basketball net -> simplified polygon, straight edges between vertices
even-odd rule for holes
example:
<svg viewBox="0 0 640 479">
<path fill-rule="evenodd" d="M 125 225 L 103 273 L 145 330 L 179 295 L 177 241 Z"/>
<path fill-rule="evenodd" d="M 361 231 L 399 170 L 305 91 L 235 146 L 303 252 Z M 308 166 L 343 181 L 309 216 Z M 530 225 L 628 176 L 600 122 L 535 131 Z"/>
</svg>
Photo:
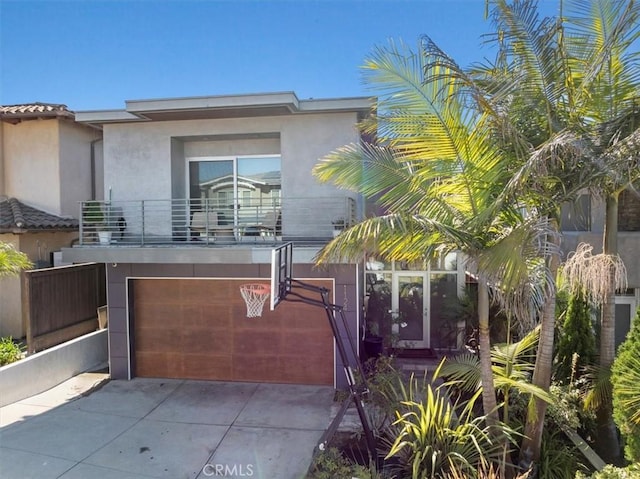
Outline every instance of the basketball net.
<svg viewBox="0 0 640 479">
<path fill-rule="evenodd" d="M 246 304 L 247 310 L 247 317 L 249 318 L 262 316 L 262 312 L 264 304 L 269 297 L 270 293 L 270 287 L 268 284 L 258 283 L 254 283 L 250 284 L 245 284 L 240 286 L 240 292 Z"/>
</svg>

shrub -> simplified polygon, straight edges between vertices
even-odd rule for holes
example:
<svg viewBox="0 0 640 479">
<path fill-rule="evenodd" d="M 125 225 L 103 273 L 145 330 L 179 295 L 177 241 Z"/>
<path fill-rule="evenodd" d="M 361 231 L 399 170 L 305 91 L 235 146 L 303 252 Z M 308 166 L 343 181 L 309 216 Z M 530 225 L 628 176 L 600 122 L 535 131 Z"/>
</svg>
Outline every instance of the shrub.
<svg viewBox="0 0 640 479">
<path fill-rule="evenodd" d="M 431 384 L 426 384 L 423 390 L 413 378 L 404 393 L 406 399 L 402 402 L 402 406 L 396 413 L 396 420 L 389 431 L 389 450 L 386 459 L 393 459 L 397 462 L 394 471 L 399 473 L 398 477 L 422 478 L 427 477 L 445 477 L 457 472 L 466 478 L 479 478 L 479 469 L 487 468 L 491 464 L 498 464 L 502 461 L 505 443 L 513 443 L 511 436 L 512 431 L 504 424 L 494 425 L 493 429 L 485 423 L 485 417 L 473 417 L 473 401 L 462 408 L 450 404 L 449 398 L 441 388 L 434 389 Z M 421 395 L 425 395 L 423 400 L 417 399 Z"/>
<path fill-rule="evenodd" d="M 613 408 L 614 418 L 625 440 L 625 457 L 632 462 L 640 462 L 640 309 L 639 307 L 631 329 L 625 341 L 621 344 L 616 358 L 612 367 L 611 378 L 613 389 Z"/>
<path fill-rule="evenodd" d="M 375 472 L 371 472 L 371 468 L 352 463 L 342 456 L 338 449 L 334 448 L 330 448 L 321 452 L 315 457 L 307 474 L 306 479 L 324 479 L 347 478 L 355 477 L 359 479 L 373 479 L 378 476 Z"/>
<path fill-rule="evenodd" d="M 589 306 L 582 291 L 578 291 L 570 297 L 566 314 L 558 343 L 557 354 L 557 361 L 556 380 L 563 383 L 571 382 L 579 373 L 581 368 L 594 363 L 596 354 L 595 334 L 593 330 Z M 574 359 L 577 354 L 577 360 Z"/>
<path fill-rule="evenodd" d="M 17 361 L 22 358 L 22 349 L 20 345 L 15 343 L 11 337 L 4 337 L 0 339 L 0 367 Z"/>
<path fill-rule="evenodd" d="M 577 473 L 575 479 L 636 479 L 640 477 L 640 464 L 633 464 L 625 468 L 619 468 L 612 465 L 607 465 L 604 469 L 589 476 L 587 476 L 581 473 Z"/>
</svg>

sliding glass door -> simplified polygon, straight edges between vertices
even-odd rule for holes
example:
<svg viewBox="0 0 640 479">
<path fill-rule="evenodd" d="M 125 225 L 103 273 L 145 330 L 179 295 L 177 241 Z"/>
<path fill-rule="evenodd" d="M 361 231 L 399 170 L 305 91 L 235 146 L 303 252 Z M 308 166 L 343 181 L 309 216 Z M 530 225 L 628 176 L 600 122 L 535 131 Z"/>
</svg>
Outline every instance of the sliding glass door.
<svg viewBox="0 0 640 479">
<path fill-rule="evenodd" d="M 196 211 L 212 211 L 218 213 L 218 224 L 237 227 L 260 225 L 268 218 L 279 214 L 281 194 L 281 176 L 280 155 L 260 156 L 193 158 L 188 161 L 189 193 L 192 213 Z"/>
</svg>

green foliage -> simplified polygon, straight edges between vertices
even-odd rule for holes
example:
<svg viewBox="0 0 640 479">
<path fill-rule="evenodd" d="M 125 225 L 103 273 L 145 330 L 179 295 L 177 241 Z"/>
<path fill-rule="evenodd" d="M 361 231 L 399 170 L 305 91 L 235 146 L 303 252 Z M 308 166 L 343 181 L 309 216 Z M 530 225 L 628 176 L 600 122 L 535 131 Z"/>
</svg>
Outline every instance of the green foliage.
<svg viewBox="0 0 640 479">
<path fill-rule="evenodd" d="M 576 474 L 575 479 L 636 479 L 640 477 L 640 464 L 636 463 L 624 468 L 619 468 L 612 465 L 607 465 L 604 469 L 589 476 L 579 472 Z"/>
<path fill-rule="evenodd" d="M 83 215 L 83 220 L 90 223 L 97 224 L 102 224 L 104 221 L 104 214 L 102 208 L 101 203 L 97 201 L 89 201 L 84 204 Z"/>
<path fill-rule="evenodd" d="M 596 351 L 595 336 L 592 325 L 590 309 L 583 292 L 579 291 L 571 295 L 560 335 L 557 351 L 557 367 L 555 377 L 556 381 L 564 383 L 570 382 L 578 377 L 582 368 L 595 363 Z"/>
<path fill-rule="evenodd" d="M 423 478 L 451 476 L 457 472 L 468 478 L 477 478 L 479 469 L 486 469 L 490 463 L 501 463 L 504 452 L 505 441 L 513 444 L 512 431 L 505 424 L 499 423 L 492 427 L 487 425 L 485 416 L 475 417 L 472 409 L 473 401 L 463 407 L 452 405 L 443 388 L 433 388 L 432 384 L 427 384 L 422 392 L 423 399 L 419 400 L 416 394 L 418 388 L 413 377 L 411 383 L 404 393 L 407 399 L 402 402 L 402 408 L 396 412 L 396 420 L 390 430 L 392 441 L 386 459 L 393 458 L 397 461 L 396 471 L 400 477 Z"/>
<path fill-rule="evenodd" d="M 30 268 L 33 265 L 25 254 L 16 250 L 11 244 L 0 242 L 0 277 L 5 276 L 11 276 L 18 275 L 22 270 Z"/>
<path fill-rule="evenodd" d="M 349 460 L 343 457 L 337 448 L 330 448 L 321 452 L 315 457 L 307 475 L 305 479 L 329 479 L 344 478 L 373 479 L 378 477 L 374 469 L 365 467 L 358 464 L 351 463 Z"/>
<path fill-rule="evenodd" d="M 584 464 L 579 461 L 581 454 L 578 450 L 564 434 L 560 429 L 545 427 L 542 438 L 540 459 L 537 465 L 538 473 L 538 477 L 542 478 L 565 479 L 573 479 L 577 471 L 584 471 L 588 470 Z"/>
<path fill-rule="evenodd" d="M 0 339 L 0 367 L 17 361 L 22 358 L 22 353 L 23 351 L 20 345 L 15 343 L 11 337 L 4 337 Z"/>
<path fill-rule="evenodd" d="M 613 404 L 614 418 L 625 440 L 625 457 L 632 462 L 640 462 L 640 308 L 639 308 L 630 331 L 618 351 L 618 355 L 612 367 L 611 381 L 613 386 Z"/>
<path fill-rule="evenodd" d="M 531 374 L 533 370 L 534 354 L 538 341 L 540 329 L 536 328 L 519 341 L 511 344 L 503 344 L 495 345 L 491 351 L 491 357 L 495 388 L 504 400 L 502 411 L 504 421 L 509 422 L 509 396 L 514 390 L 522 394 L 532 395 L 548 402 L 552 401 L 551 396 L 541 389 L 531 384 Z M 442 375 L 448 378 L 447 385 L 454 386 L 466 392 L 472 392 L 480 388 L 480 365 L 476 355 L 464 354 L 447 360 L 441 371 Z"/>
</svg>

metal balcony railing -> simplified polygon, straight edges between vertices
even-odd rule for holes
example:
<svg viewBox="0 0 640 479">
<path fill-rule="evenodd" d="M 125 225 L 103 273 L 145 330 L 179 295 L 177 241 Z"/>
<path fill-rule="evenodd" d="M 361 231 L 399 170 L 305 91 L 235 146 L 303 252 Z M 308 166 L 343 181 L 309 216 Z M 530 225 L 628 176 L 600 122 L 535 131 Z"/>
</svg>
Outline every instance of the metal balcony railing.
<svg viewBox="0 0 640 479">
<path fill-rule="evenodd" d="M 301 197 L 296 198 L 256 199 L 243 198 L 227 201 L 222 206 L 218 200 L 206 199 L 139 200 L 127 201 L 83 201 L 80 206 L 80 246 L 107 246 L 222 245 L 245 243 L 275 243 L 286 241 L 318 243 L 325 242 L 333 237 L 334 229 L 352 226 L 356 221 L 356 206 L 353 197 Z"/>
</svg>

